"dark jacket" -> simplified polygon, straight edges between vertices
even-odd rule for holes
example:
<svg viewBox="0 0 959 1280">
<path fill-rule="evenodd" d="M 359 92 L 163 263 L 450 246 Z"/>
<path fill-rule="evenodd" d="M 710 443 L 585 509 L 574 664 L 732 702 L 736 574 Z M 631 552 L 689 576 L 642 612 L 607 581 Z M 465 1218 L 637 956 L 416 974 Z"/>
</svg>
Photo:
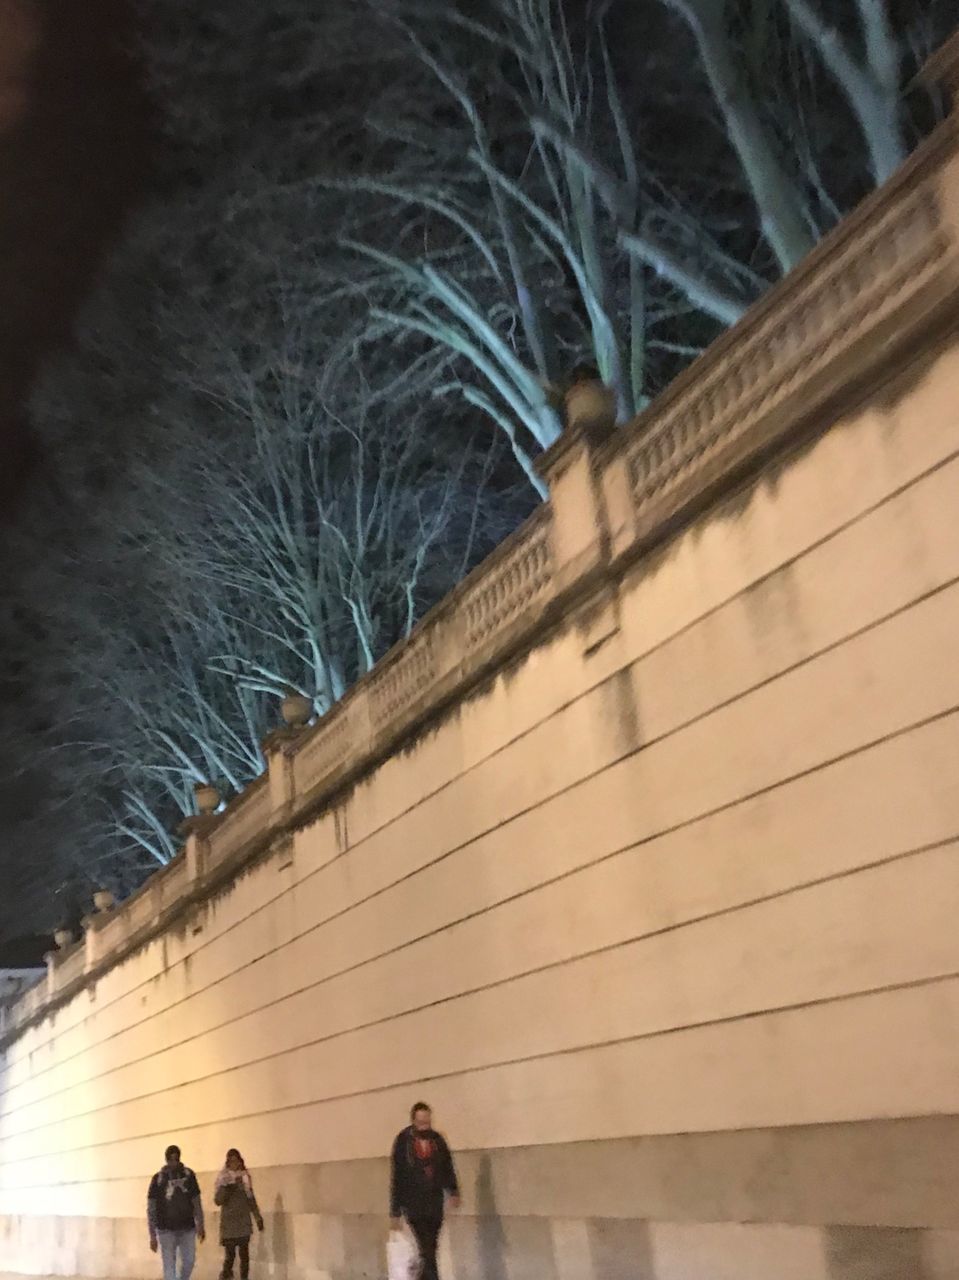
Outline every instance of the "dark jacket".
<svg viewBox="0 0 959 1280">
<path fill-rule="evenodd" d="M 181 1164 L 171 1173 L 166 1167 L 159 1171 L 151 1181 L 148 1193 L 148 1219 L 150 1234 L 154 1235 L 159 1231 L 182 1231 L 195 1229 L 202 1232 L 205 1226 L 198 1182 L 193 1171 Z"/>
<path fill-rule="evenodd" d="M 393 1145 L 391 1161 L 391 1202 L 390 1217 L 397 1218 L 404 1215 L 408 1218 L 424 1217 L 442 1218 L 446 1193 L 458 1197 L 459 1191 L 452 1155 L 444 1137 L 432 1129 L 419 1136 L 430 1138 L 436 1146 L 433 1181 L 427 1179 L 414 1152 L 414 1129 L 410 1126 L 398 1133 Z"/>
<path fill-rule="evenodd" d="M 217 1181 L 214 1198 L 216 1205 L 220 1207 L 220 1242 L 249 1239 L 252 1234 L 253 1222 L 262 1232 L 263 1220 L 253 1192 L 252 1181 L 247 1173 L 245 1181 L 226 1181 L 222 1173 Z"/>
</svg>

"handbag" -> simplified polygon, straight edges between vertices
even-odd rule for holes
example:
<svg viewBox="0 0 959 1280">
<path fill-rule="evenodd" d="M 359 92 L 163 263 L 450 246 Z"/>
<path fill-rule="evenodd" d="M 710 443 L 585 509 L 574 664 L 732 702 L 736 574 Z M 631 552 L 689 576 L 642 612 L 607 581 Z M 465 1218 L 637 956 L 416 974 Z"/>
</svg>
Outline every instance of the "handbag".
<svg viewBox="0 0 959 1280">
<path fill-rule="evenodd" d="M 419 1253 L 416 1245 L 408 1233 L 395 1230 L 390 1233 L 387 1244 L 387 1256 L 388 1280 L 416 1280 L 419 1274 Z"/>
</svg>

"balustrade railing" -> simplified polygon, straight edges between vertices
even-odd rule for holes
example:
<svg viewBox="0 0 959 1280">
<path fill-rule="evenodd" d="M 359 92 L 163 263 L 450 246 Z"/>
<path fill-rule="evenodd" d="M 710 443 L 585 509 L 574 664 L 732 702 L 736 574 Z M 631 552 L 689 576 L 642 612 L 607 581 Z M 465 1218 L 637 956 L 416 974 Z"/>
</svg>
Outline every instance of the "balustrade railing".
<svg viewBox="0 0 959 1280">
<path fill-rule="evenodd" d="M 492 555 L 475 576 L 467 581 L 458 604 L 463 619 L 462 631 L 466 652 L 470 653 L 495 640 L 506 629 L 549 596 L 553 581 L 553 561 L 551 544 L 552 512 L 545 504 L 500 551 Z"/>
<path fill-rule="evenodd" d="M 270 796 L 266 776 L 262 775 L 228 806 L 209 838 L 208 867 L 212 868 L 228 859 L 269 827 L 271 814 Z"/>
<path fill-rule="evenodd" d="M 355 710 L 348 701 L 339 704 L 333 708 L 302 738 L 292 758 L 295 794 L 304 795 L 310 792 L 332 774 L 350 757 L 355 738 Z"/>
</svg>

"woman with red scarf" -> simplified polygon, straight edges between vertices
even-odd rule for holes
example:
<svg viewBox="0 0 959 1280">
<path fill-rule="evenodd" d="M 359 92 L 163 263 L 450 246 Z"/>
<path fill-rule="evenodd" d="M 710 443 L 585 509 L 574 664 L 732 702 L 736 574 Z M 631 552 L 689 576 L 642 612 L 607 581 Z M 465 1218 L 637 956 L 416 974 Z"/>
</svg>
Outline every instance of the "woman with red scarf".
<svg viewBox="0 0 959 1280">
<path fill-rule="evenodd" d="M 254 1222 L 261 1233 L 264 1229 L 264 1222 L 254 1194 L 252 1179 L 240 1152 L 234 1148 L 227 1152 L 225 1166 L 216 1179 L 214 1200 L 221 1210 L 220 1237 L 224 1252 L 224 1261 L 219 1280 L 232 1280 L 237 1253 L 240 1260 L 240 1280 L 249 1280 L 250 1268 L 249 1246 Z"/>
</svg>

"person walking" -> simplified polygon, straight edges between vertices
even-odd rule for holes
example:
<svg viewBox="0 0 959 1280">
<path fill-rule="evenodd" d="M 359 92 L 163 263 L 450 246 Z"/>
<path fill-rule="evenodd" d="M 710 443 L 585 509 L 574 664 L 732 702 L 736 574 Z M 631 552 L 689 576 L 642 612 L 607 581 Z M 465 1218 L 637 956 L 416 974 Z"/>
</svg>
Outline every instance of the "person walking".
<svg viewBox="0 0 959 1280">
<path fill-rule="evenodd" d="M 391 1227 L 400 1230 L 404 1216 L 416 1240 L 421 1258 L 420 1280 L 439 1280 L 437 1265 L 437 1250 L 447 1197 L 451 1209 L 459 1208 L 459 1189 L 452 1154 L 443 1136 L 432 1128 L 432 1109 L 425 1103 L 418 1101 L 411 1110 L 411 1124 L 397 1135 L 392 1148 L 390 1207 Z"/>
<path fill-rule="evenodd" d="M 220 1208 L 220 1242 L 224 1249 L 224 1259 L 220 1280 L 232 1280 L 236 1258 L 239 1253 L 240 1280 L 249 1280 L 250 1266 L 249 1247 L 254 1222 L 261 1233 L 264 1229 L 264 1222 L 255 1197 L 251 1176 L 239 1151 L 233 1147 L 226 1153 L 225 1166 L 216 1179 L 214 1200 Z"/>
<path fill-rule="evenodd" d="M 164 1280 L 190 1280 L 195 1264 L 196 1244 L 205 1240 L 205 1225 L 199 1185 L 194 1172 L 182 1164 L 180 1147 L 171 1144 L 165 1152 L 165 1165 L 153 1176 L 148 1190 L 147 1209 L 150 1249 L 155 1253 L 159 1249 L 162 1261 Z"/>
</svg>

